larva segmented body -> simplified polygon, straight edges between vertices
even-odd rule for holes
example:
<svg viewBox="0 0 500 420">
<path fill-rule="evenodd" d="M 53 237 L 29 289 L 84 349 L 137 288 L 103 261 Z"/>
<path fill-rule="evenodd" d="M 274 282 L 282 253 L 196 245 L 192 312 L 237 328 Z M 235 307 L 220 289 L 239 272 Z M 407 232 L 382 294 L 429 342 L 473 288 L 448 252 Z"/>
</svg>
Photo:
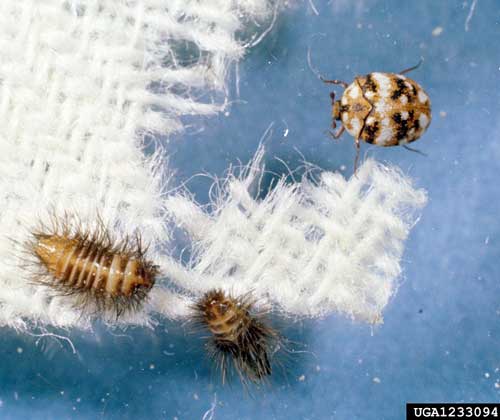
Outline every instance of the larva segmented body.
<svg viewBox="0 0 500 420">
<path fill-rule="evenodd" d="M 140 237 L 136 237 L 134 241 L 130 241 L 128 237 L 120 243 L 113 241 L 104 225 L 100 221 L 95 231 L 82 231 L 78 228 L 74 231 L 65 223 L 62 228 L 56 227 L 49 231 L 43 228 L 34 233 L 30 247 L 46 275 L 37 276 L 36 283 L 47 285 L 62 295 L 72 295 L 76 297 L 75 305 L 86 307 L 93 303 L 95 310 L 99 312 L 110 310 L 118 315 L 125 311 L 137 309 L 143 301 L 154 284 L 158 271 L 157 267 L 144 257 L 144 251 L 142 247 Z"/>
<path fill-rule="evenodd" d="M 222 382 L 225 383 L 229 368 L 234 368 L 243 383 L 246 383 L 247 379 L 253 382 L 260 382 L 272 372 L 271 361 L 271 352 L 278 345 L 280 338 L 277 332 L 266 324 L 261 313 L 252 313 L 253 303 L 248 295 L 236 297 L 227 294 L 221 290 L 210 290 L 198 300 L 194 307 L 196 320 L 211 332 L 212 336 L 207 344 L 210 355 L 215 359 L 216 363 L 222 374 Z"/>
</svg>

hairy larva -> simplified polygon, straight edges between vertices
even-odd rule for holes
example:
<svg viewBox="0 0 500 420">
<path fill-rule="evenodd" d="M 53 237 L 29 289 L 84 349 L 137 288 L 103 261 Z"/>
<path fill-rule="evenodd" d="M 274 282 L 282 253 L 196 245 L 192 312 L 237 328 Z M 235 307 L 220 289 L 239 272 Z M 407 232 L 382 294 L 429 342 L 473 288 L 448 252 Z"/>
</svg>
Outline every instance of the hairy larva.
<svg viewBox="0 0 500 420">
<path fill-rule="evenodd" d="M 118 316 L 123 313 L 138 310 L 154 284 L 159 268 L 145 257 L 145 250 L 140 235 L 132 237 L 127 236 L 120 240 L 114 239 L 105 225 L 98 217 L 94 228 L 82 228 L 82 224 L 67 216 L 61 219 L 53 216 L 51 226 L 41 225 L 31 233 L 31 240 L 27 243 L 28 252 L 33 256 L 38 269 L 33 277 L 33 283 L 48 286 L 57 294 L 74 296 L 74 305 L 83 311 L 88 309 L 99 314 L 110 313 Z"/>
<path fill-rule="evenodd" d="M 253 311 L 254 302 L 249 294 L 236 297 L 219 290 L 210 290 L 199 299 L 194 306 L 195 316 L 195 321 L 209 330 L 212 334 L 207 344 L 209 355 L 215 361 L 216 367 L 220 370 L 222 377 L 222 382 L 225 383 L 229 374 L 234 370 L 244 385 L 248 381 L 259 383 L 272 373 L 271 357 L 273 351 L 279 347 L 280 337 L 278 333 L 264 321 L 263 313 Z"/>
</svg>

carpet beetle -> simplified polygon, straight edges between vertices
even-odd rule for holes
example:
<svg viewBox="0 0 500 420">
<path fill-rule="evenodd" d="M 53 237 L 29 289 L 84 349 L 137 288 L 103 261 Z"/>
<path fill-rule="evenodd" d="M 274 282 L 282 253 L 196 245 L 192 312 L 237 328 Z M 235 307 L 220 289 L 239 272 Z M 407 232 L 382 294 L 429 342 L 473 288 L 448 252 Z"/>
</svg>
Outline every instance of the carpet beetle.
<svg viewBox="0 0 500 420">
<path fill-rule="evenodd" d="M 336 121 L 341 121 L 342 125 L 338 132 L 330 133 L 335 140 L 340 137 L 345 130 L 354 137 L 356 149 L 355 170 L 359 156 L 360 140 L 383 147 L 402 145 L 409 150 L 418 151 L 405 146 L 421 137 L 431 122 L 431 105 L 429 97 L 418 83 L 403 75 L 419 67 L 420 63 L 397 74 L 391 73 L 375 72 L 362 76 L 357 76 L 351 84 L 338 80 L 329 80 L 321 79 L 326 83 L 342 85 L 345 90 L 340 100 L 335 100 L 335 92 L 330 93 L 332 101 L 332 127 L 336 129 Z"/>
<path fill-rule="evenodd" d="M 204 294 L 193 307 L 195 324 L 202 326 L 211 332 L 211 337 L 207 343 L 207 348 L 210 356 L 221 371 L 223 384 L 228 379 L 228 375 L 233 371 L 238 375 L 244 385 L 249 381 L 256 383 L 264 381 L 272 372 L 271 359 L 275 352 L 282 344 L 279 334 L 266 321 L 265 314 L 254 310 L 254 301 L 250 294 L 241 296 L 234 296 L 221 290 L 213 289 Z"/>
<path fill-rule="evenodd" d="M 102 220 L 97 218 L 94 226 L 84 229 L 77 218 L 66 215 L 60 219 L 53 214 L 49 225 L 41 224 L 31 232 L 31 239 L 26 245 L 26 251 L 35 258 L 35 269 L 32 283 L 50 287 L 56 294 L 74 296 L 74 306 L 84 311 L 93 307 L 93 313 L 110 313 L 118 316 L 125 312 L 132 312 L 139 309 L 153 286 L 158 272 L 158 267 L 145 257 L 146 251 L 139 234 L 134 237 L 126 236 L 120 240 L 114 239 Z"/>
</svg>

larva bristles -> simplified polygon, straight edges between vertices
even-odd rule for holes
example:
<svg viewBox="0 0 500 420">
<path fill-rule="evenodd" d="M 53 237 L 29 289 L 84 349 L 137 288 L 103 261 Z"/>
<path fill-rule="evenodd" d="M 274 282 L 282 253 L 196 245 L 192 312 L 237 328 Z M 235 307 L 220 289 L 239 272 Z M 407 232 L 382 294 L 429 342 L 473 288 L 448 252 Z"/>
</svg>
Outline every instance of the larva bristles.
<svg viewBox="0 0 500 420">
<path fill-rule="evenodd" d="M 99 217 L 94 228 L 83 228 L 81 223 L 68 216 L 58 219 L 52 215 L 50 225 L 42 225 L 33 232 L 31 240 L 27 245 L 27 251 L 32 255 L 37 271 L 32 277 L 32 283 L 49 287 L 57 295 L 71 296 L 75 307 L 82 311 L 82 314 L 113 315 L 117 317 L 123 313 L 138 310 L 146 298 L 156 279 L 158 268 L 145 257 L 145 251 L 140 235 L 132 237 L 126 236 L 121 240 L 115 240 Z"/>
<path fill-rule="evenodd" d="M 234 297 L 220 290 L 211 290 L 201 297 L 194 306 L 195 316 L 195 321 L 211 332 L 211 336 L 207 344 L 209 356 L 214 359 L 216 365 L 222 376 L 222 382 L 225 383 L 231 373 L 235 372 L 244 384 L 250 381 L 256 383 L 264 381 L 272 372 L 271 356 L 274 350 L 279 344 L 279 334 L 272 328 L 266 324 L 262 313 L 254 313 L 253 308 L 254 304 L 249 295 Z"/>
</svg>

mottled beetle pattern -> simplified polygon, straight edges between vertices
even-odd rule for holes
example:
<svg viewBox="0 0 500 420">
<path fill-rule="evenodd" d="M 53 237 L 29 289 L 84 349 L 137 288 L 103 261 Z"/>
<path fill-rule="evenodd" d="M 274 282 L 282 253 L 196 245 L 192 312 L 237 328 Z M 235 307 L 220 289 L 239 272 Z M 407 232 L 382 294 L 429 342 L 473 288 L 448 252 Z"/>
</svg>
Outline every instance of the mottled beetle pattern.
<svg viewBox="0 0 500 420">
<path fill-rule="evenodd" d="M 339 138 L 345 130 L 354 137 L 357 150 L 355 169 L 358 161 L 360 140 L 383 147 L 402 145 L 411 150 L 406 145 L 420 138 L 431 122 L 431 105 L 429 97 L 418 83 L 403 75 L 418 67 L 421 64 L 402 71 L 398 74 L 392 73 L 375 72 L 356 77 L 351 84 L 337 80 L 322 80 L 326 83 L 338 84 L 346 88 L 340 100 L 335 100 L 335 94 L 331 92 L 332 104 L 333 129 L 336 127 L 336 121 L 341 121 L 342 127 L 335 133 L 330 133 L 335 139 Z"/>
</svg>

